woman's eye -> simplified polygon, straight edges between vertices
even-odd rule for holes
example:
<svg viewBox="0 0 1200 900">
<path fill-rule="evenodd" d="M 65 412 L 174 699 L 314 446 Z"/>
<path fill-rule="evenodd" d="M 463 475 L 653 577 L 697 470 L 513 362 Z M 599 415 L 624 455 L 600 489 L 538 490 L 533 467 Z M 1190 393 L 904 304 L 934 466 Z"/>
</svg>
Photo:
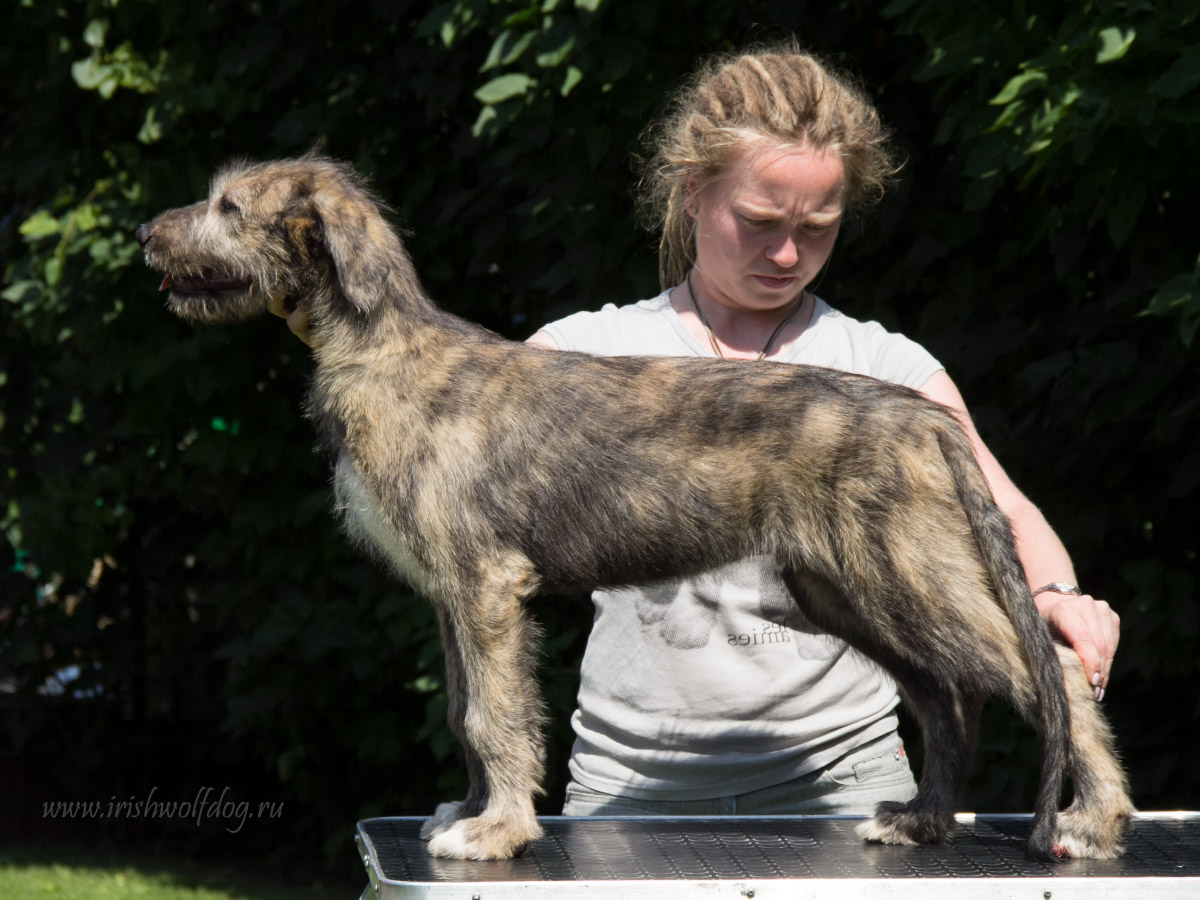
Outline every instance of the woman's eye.
<svg viewBox="0 0 1200 900">
<path fill-rule="evenodd" d="M 837 228 L 839 223 L 836 220 L 831 222 L 817 223 L 819 222 L 808 223 L 806 227 L 808 232 L 813 235 L 821 235 Z"/>
</svg>

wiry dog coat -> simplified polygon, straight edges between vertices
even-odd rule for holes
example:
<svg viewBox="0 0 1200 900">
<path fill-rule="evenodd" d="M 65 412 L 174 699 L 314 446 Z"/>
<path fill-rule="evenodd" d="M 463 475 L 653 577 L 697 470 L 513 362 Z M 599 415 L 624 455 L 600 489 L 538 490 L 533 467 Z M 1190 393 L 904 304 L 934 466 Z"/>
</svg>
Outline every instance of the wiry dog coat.
<svg viewBox="0 0 1200 900">
<path fill-rule="evenodd" d="M 497 859 L 517 853 L 540 833 L 531 802 L 543 769 L 542 713 L 533 671 L 537 634 L 524 605 L 534 592 L 588 589 L 691 575 L 748 555 L 769 554 L 806 617 L 885 667 L 923 728 L 926 752 L 919 793 L 907 804 L 885 804 L 859 829 L 867 839 L 897 843 L 940 841 L 951 826 L 984 697 L 1001 694 L 1042 730 L 1046 753 L 1029 850 L 1036 857 L 1116 855 L 1131 808 L 1112 740 L 1075 653 L 1055 647 L 1031 600 L 1006 518 L 995 505 L 961 426 L 948 411 L 905 388 L 817 367 L 691 359 L 605 358 L 543 351 L 502 339 L 437 308 L 424 295 L 406 251 L 352 171 L 327 159 L 307 158 L 225 170 L 206 201 L 165 213 L 137 231 L 150 265 L 165 272 L 173 310 L 190 320 L 218 322 L 255 316 L 280 292 L 310 308 L 318 364 L 308 409 L 336 460 L 338 502 L 350 528 L 431 599 L 437 609 L 446 653 L 451 727 L 464 746 L 472 785 L 463 803 L 442 805 L 423 830 L 435 855 Z M 1065 772 L 1075 783 L 1074 805 L 1056 816 Z"/>
</svg>

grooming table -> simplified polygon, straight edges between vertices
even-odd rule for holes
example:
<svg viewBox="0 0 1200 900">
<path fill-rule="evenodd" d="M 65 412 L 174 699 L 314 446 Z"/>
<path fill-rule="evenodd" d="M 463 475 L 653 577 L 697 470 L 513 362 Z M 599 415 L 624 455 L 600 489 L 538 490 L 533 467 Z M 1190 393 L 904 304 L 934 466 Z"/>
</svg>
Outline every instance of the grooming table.
<svg viewBox="0 0 1200 900">
<path fill-rule="evenodd" d="M 1200 899 L 1200 812 L 1138 814 L 1128 835 L 1126 855 L 1116 860 L 1074 860 L 1052 865 L 1028 861 L 1023 852 L 1031 821 L 1028 815 L 961 815 L 947 844 L 905 848 L 864 843 L 854 832 L 858 817 L 541 818 L 546 833 L 516 860 L 469 862 L 431 858 L 419 836 L 420 818 L 376 818 L 358 822 L 356 842 L 370 881 L 362 900 L 413 898 L 472 900 L 585 897 L 600 900 L 672 900 L 676 898 L 718 898 L 854 900 L 1007 900 Z"/>
</svg>

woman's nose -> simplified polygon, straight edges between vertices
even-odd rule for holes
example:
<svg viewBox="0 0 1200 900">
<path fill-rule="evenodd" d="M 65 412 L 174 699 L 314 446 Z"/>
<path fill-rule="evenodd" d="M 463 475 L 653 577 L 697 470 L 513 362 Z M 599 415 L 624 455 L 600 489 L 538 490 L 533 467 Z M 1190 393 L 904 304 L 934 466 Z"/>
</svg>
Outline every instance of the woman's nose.
<svg viewBox="0 0 1200 900">
<path fill-rule="evenodd" d="M 798 248 L 795 240 L 790 234 L 775 242 L 769 247 L 766 255 L 774 264 L 782 268 L 789 268 L 795 265 L 799 258 Z"/>
</svg>

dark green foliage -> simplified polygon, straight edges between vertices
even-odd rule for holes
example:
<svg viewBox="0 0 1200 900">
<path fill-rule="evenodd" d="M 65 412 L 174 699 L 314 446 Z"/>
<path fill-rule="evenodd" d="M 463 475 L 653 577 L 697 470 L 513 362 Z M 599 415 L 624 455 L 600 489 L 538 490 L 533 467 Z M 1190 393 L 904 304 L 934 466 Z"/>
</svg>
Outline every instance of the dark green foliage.
<svg viewBox="0 0 1200 900">
<path fill-rule="evenodd" d="M 432 295 L 449 308 L 516 338 L 567 312 L 655 293 L 655 237 L 635 227 L 630 162 L 646 124 L 701 53 L 790 35 L 861 74 L 910 159 L 899 184 L 873 215 L 847 229 L 820 293 L 855 317 L 879 319 L 927 344 L 949 368 L 994 451 L 1064 536 L 1085 586 L 1121 611 L 1124 637 L 1108 701 L 1142 806 L 1200 807 L 1198 706 L 1191 684 L 1200 655 L 1195 562 L 1200 443 L 1195 334 L 1200 317 L 1200 187 L 1191 170 L 1200 146 L 1200 3 L 953 4 L 900 0 L 880 11 L 865 3 L 387 1 L 343 5 L 300 0 L 163 4 L 29 0 L 16 5 L 0 57 L 0 243 L 5 269 L 0 324 L 0 682 L 0 816 L 11 825 L 23 795 L 5 790 L 23 766 L 25 825 L 44 833 L 43 800 L 192 795 L 204 784 L 229 785 L 241 799 L 287 801 L 281 819 L 233 834 L 184 823 L 105 821 L 104 830 L 252 853 L 289 845 L 349 860 L 348 832 L 357 815 L 423 813 L 463 789 L 444 715 L 437 631 L 427 606 L 347 548 L 328 514 L 327 473 L 300 413 L 308 354 L 278 321 L 193 332 L 164 311 L 131 234 L 156 211 L 202 197 L 210 173 L 228 158 L 296 155 L 323 139 L 327 152 L 353 161 L 391 204 Z M 969 806 L 994 811 L 1028 807 L 1037 746 L 1000 715 L 989 718 Z M 557 810 L 586 604 L 541 604 L 549 628 L 545 682 L 557 719 L 547 811 Z M 43 685 L 67 670 L 79 675 L 54 696 Z"/>
</svg>

